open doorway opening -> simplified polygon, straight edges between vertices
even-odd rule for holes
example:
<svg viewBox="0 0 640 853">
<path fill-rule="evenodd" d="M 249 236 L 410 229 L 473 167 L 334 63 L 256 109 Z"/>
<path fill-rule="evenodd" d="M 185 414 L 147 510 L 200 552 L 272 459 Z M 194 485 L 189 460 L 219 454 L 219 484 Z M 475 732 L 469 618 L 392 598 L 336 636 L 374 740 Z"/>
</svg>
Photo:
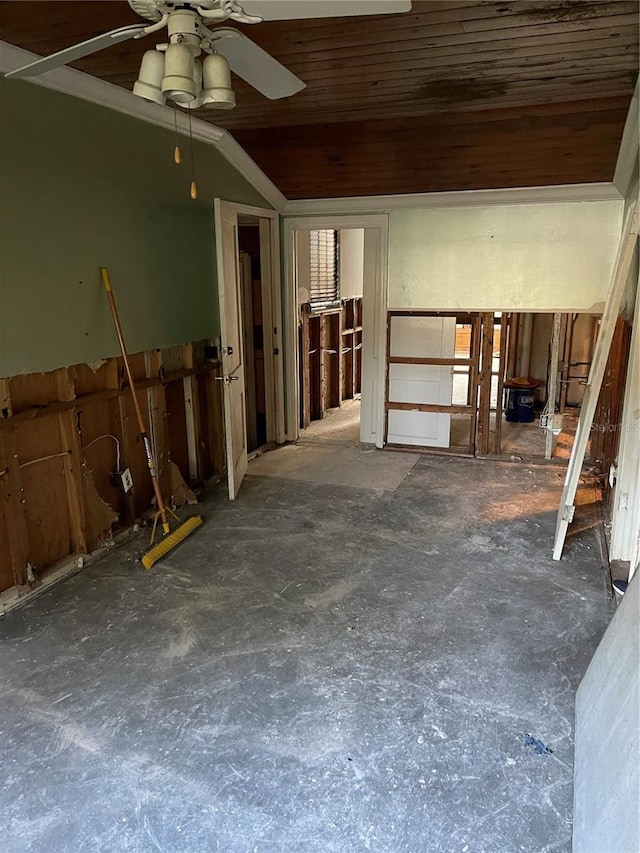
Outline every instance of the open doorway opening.
<svg viewBox="0 0 640 853">
<path fill-rule="evenodd" d="M 323 229 L 296 230 L 296 271 L 298 314 L 298 389 L 300 442 L 355 443 L 360 441 L 361 418 L 364 268 L 365 232 L 363 228 Z"/>
</svg>

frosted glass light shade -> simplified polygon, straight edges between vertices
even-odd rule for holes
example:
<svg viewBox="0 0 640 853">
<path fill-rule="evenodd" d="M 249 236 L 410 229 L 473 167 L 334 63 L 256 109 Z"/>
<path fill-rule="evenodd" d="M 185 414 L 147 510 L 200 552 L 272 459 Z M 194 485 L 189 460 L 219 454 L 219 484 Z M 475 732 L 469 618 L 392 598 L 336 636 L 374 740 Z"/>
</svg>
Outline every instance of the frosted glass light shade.
<svg viewBox="0 0 640 853">
<path fill-rule="evenodd" d="M 202 97 L 203 105 L 221 109 L 231 109 L 236 105 L 235 95 L 231 87 L 230 67 L 228 62 L 222 55 L 214 54 L 205 58 L 203 65 L 203 88 Z"/>
<path fill-rule="evenodd" d="M 165 61 L 164 76 L 162 82 L 162 95 L 180 104 L 187 104 L 195 100 L 197 93 L 197 86 L 194 74 L 194 59 L 192 51 L 186 46 L 179 44 L 170 44 L 167 48 L 165 55 Z"/>
<path fill-rule="evenodd" d="M 150 50 L 145 52 L 141 64 L 138 79 L 134 85 L 133 90 L 134 94 L 147 100 L 163 105 L 167 102 L 161 88 L 165 69 L 165 59 L 164 54 L 156 50 Z"/>
</svg>

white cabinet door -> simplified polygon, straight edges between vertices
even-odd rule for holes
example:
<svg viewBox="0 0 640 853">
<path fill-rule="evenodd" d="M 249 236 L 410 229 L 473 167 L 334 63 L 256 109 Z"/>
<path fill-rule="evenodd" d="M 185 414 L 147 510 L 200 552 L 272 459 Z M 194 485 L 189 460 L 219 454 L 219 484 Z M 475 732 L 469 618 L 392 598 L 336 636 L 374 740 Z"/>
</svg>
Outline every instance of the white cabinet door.
<svg viewBox="0 0 640 853">
<path fill-rule="evenodd" d="M 391 316 L 389 356 L 408 358 L 453 358 L 455 349 L 455 317 Z M 389 364 L 389 402 L 446 405 L 452 405 L 453 372 L 452 365 Z M 432 447 L 448 447 L 450 443 L 450 413 L 390 410 L 388 414 L 388 428 L 387 443 Z"/>
</svg>

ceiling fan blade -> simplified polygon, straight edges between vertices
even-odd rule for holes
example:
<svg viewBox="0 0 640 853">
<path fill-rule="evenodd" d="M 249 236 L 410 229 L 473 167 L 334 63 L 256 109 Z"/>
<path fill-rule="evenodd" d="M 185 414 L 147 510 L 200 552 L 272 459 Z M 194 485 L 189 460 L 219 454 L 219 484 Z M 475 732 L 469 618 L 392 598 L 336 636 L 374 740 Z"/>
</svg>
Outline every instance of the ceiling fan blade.
<svg viewBox="0 0 640 853">
<path fill-rule="evenodd" d="M 6 78 L 22 79 L 38 75 L 113 45 L 134 37 L 146 29 L 148 25 L 131 25 L 113 30 L 80 43 L 38 60 L 27 65 L 4 74 Z"/>
<path fill-rule="evenodd" d="M 216 51 L 227 59 L 232 71 L 269 99 L 274 100 L 291 96 L 305 88 L 306 84 L 268 53 L 238 30 L 227 28 L 220 28 L 209 32 L 213 37 L 213 46 Z"/>
<path fill-rule="evenodd" d="M 412 9 L 410 0 L 240 0 L 240 4 L 245 13 L 262 17 L 264 21 L 287 20 L 310 18 L 340 17 L 408 12 Z"/>
</svg>

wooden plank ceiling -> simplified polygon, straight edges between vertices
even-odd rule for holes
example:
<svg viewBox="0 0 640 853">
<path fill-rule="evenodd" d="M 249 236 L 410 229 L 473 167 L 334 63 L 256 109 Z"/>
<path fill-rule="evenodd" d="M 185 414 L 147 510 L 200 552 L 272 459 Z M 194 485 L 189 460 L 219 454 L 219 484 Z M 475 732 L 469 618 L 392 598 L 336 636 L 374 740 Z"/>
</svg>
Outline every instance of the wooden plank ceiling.
<svg viewBox="0 0 640 853">
<path fill-rule="evenodd" d="M 198 117 L 228 129 L 288 198 L 315 198 L 611 181 L 626 115 L 638 72 L 638 1 L 531 0 L 414 2 L 412 12 L 399 15 L 268 23 L 240 28 L 306 82 L 308 88 L 291 98 L 272 103 L 234 77 L 238 105 L 233 112 L 199 110 Z M 109 29 L 139 20 L 124 2 L 5 2 L 0 5 L 0 39 L 44 55 Z M 153 36 L 138 42 L 123 43 L 74 64 L 83 71 L 131 90 L 142 54 L 152 43 Z"/>
</svg>

